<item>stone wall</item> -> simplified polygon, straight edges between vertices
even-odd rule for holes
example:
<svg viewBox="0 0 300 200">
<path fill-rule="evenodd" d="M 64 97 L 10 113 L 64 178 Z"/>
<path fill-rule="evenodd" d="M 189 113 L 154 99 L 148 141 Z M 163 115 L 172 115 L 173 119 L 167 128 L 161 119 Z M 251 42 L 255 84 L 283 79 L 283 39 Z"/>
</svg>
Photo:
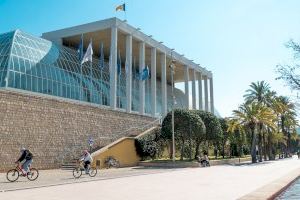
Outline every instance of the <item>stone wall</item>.
<svg viewBox="0 0 300 200">
<path fill-rule="evenodd" d="M 18 91 L 0 90 L 0 162 L 0 170 L 2 171 L 14 166 L 13 162 L 19 157 L 19 150 L 22 146 L 30 149 L 35 156 L 33 166 L 39 168 L 55 168 L 59 167 L 63 160 L 79 155 L 82 150 L 88 147 L 88 138 L 91 137 L 95 139 L 95 146 L 98 147 L 104 146 L 119 138 L 128 134 L 128 132 L 123 132 L 133 127 L 140 127 L 146 125 L 155 120 L 154 118 L 112 110 L 105 108 L 77 102 L 55 98 L 48 96 L 39 96 L 34 94 L 22 93 Z"/>
</svg>

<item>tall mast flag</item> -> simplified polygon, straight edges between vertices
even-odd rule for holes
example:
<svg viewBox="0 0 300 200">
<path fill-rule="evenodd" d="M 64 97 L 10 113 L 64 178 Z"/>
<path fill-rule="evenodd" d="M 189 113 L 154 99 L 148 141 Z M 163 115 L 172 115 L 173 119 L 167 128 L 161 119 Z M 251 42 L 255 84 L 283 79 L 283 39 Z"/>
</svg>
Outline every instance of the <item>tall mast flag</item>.
<svg viewBox="0 0 300 200">
<path fill-rule="evenodd" d="M 109 69 L 113 68 L 112 67 L 112 60 L 110 55 L 109 57 Z"/>
<path fill-rule="evenodd" d="M 86 51 L 82 60 L 81 63 L 82 64 L 88 61 L 92 62 L 93 51 L 92 46 L 92 40 L 91 40 Z"/>
<path fill-rule="evenodd" d="M 139 73 L 139 75 L 138 79 L 143 81 L 148 79 L 149 77 L 149 73 L 150 75 L 148 66 L 144 68 L 142 72 Z"/>
<path fill-rule="evenodd" d="M 117 63 L 117 72 L 119 76 L 121 72 L 121 58 L 120 51 L 119 51 Z"/>
<path fill-rule="evenodd" d="M 99 65 L 100 63 L 100 68 L 104 68 L 104 56 L 103 43 L 101 43 L 100 52 L 100 58 L 99 63 L 100 61 Z"/>
<path fill-rule="evenodd" d="M 119 4 L 116 8 L 116 11 L 126 11 L 125 3 L 124 3 L 120 5 Z"/>
<path fill-rule="evenodd" d="M 150 74 L 149 71 L 149 67 L 147 66 L 143 71 L 143 79 L 141 80 L 147 80 L 148 79 Z"/>
<path fill-rule="evenodd" d="M 83 57 L 83 35 L 82 33 L 80 40 L 80 41 L 77 52 L 78 52 L 78 56 L 80 56 L 78 58 L 80 62 L 81 62 L 81 61 Z"/>
<path fill-rule="evenodd" d="M 129 72 L 129 65 L 126 57 L 125 64 L 125 71 L 127 75 Z"/>
</svg>

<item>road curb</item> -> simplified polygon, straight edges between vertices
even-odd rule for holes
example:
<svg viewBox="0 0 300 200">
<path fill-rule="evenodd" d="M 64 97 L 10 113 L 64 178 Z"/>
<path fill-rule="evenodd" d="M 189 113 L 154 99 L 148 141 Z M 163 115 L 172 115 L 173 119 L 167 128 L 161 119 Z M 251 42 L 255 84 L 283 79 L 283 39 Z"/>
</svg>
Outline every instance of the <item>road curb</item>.
<svg viewBox="0 0 300 200">
<path fill-rule="evenodd" d="M 242 197 L 237 200 L 273 200 L 277 197 L 292 184 L 300 177 L 300 168 L 297 169 L 293 171 L 278 179 L 269 184 L 266 185 Z"/>
</svg>

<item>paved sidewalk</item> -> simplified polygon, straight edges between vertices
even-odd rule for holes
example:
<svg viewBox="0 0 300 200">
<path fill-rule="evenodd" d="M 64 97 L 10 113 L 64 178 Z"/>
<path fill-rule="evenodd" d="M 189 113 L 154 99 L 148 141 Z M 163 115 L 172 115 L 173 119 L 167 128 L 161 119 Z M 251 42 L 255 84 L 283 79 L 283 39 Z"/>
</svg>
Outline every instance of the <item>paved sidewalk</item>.
<svg viewBox="0 0 300 200">
<path fill-rule="evenodd" d="M 126 169 L 129 176 L 123 176 L 123 178 L 117 178 L 70 184 L 26 190 L 22 190 L 7 192 L 0 192 L 0 200 L 7 200 L 12 199 L 16 200 L 21 199 L 42 200 L 69 200 L 94 199 L 117 200 L 152 200 L 161 199 L 184 200 L 200 199 L 215 200 L 230 200 L 237 199 L 262 187 L 273 182 L 279 178 L 285 176 L 291 172 L 298 169 L 300 174 L 300 160 L 294 159 L 284 159 L 286 160 L 273 161 L 252 165 L 230 166 L 215 166 L 208 168 L 194 168 L 171 170 L 159 169 L 151 171 L 143 171 L 149 175 L 137 174 L 135 172 L 136 169 L 133 169 L 134 173 L 130 176 L 130 170 Z"/>
<path fill-rule="evenodd" d="M 94 181 L 99 180 L 103 180 L 115 178 L 125 177 L 150 174 L 157 173 L 161 173 L 177 169 L 168 169 L 150 168 L 136 167 L 127 168 L 111 169 L 108 170 L 104 169 L 98 170 L 96 177 L 90 177 L 87 175 L 83 174 L 79 179 L 75 179 L 72 174 L 72 171 L 60 170 L 61 169 L 53 170 L 43 170 L 39 171 L 39 178 L 35 181 L 30 181 L 25 177 L 20 177 L 17 181 L 12 183 L 7 181 L 5 173 L 0 173 L 0 192 L 7 191 L 32 188 L 59 185 L 76 183 Z"/>
</svg>

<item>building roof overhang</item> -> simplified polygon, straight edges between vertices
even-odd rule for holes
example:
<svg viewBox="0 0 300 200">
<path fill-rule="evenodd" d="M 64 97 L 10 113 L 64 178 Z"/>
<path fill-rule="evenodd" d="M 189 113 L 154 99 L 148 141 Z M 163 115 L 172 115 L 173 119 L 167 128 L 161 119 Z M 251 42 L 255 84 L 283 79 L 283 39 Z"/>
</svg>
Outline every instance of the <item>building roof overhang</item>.
<svg viewBox="0 0 300 200">
<path fill-rule="evenodd" d="M 87 35 L 85 43 L 87 44 L 90 35 L 93 39 L 94 44 L 94 37 L 97 44 L 97 36 L 102 35 L 102 40 L 108 40 L 107 43 L 110 43 L 110 28 L 114 26 L 118 28 L 120 36 L 122 36 L 117 38 L 121 43 L 125 44 L 125 35 L 131 34 L 136 43 L 141 41 L 145 42 L 147 48 L 155 47 L 158 52 L 166 53 L 167 59 L 167 63 L 171 63 L 172 60 L 175 60 L 176 70 L 175 77 L 175 82 L 179 82 L 184 81 L 183 72 L 183 67 L 186 66 L 199 72 L 204 76 L 211 78 L 212 76 L 212 72 L 203 67 L 182 55 L 178 53 L 173 49 L 166 46 L 163 43 L 156 40 L 150 36 L 140 31 L 141 30 L 130 25 L 125 21 L 123 21 L 117 18 L 110 18 L 108 19 L 102 20 L 72 27 L 44 33 L 42 35 L 43 38 L 50 40 L 54 42 L 62 44 L 64 40 L 72 43 L 78 43 L 81 34 Z M 107 53 L 109 50 L 109 45 L 106 48 Z M 133 51 L 135 49 L 133 43 Z M 146 51 L 146 57 L 148 56 Z"/>
</svg>

